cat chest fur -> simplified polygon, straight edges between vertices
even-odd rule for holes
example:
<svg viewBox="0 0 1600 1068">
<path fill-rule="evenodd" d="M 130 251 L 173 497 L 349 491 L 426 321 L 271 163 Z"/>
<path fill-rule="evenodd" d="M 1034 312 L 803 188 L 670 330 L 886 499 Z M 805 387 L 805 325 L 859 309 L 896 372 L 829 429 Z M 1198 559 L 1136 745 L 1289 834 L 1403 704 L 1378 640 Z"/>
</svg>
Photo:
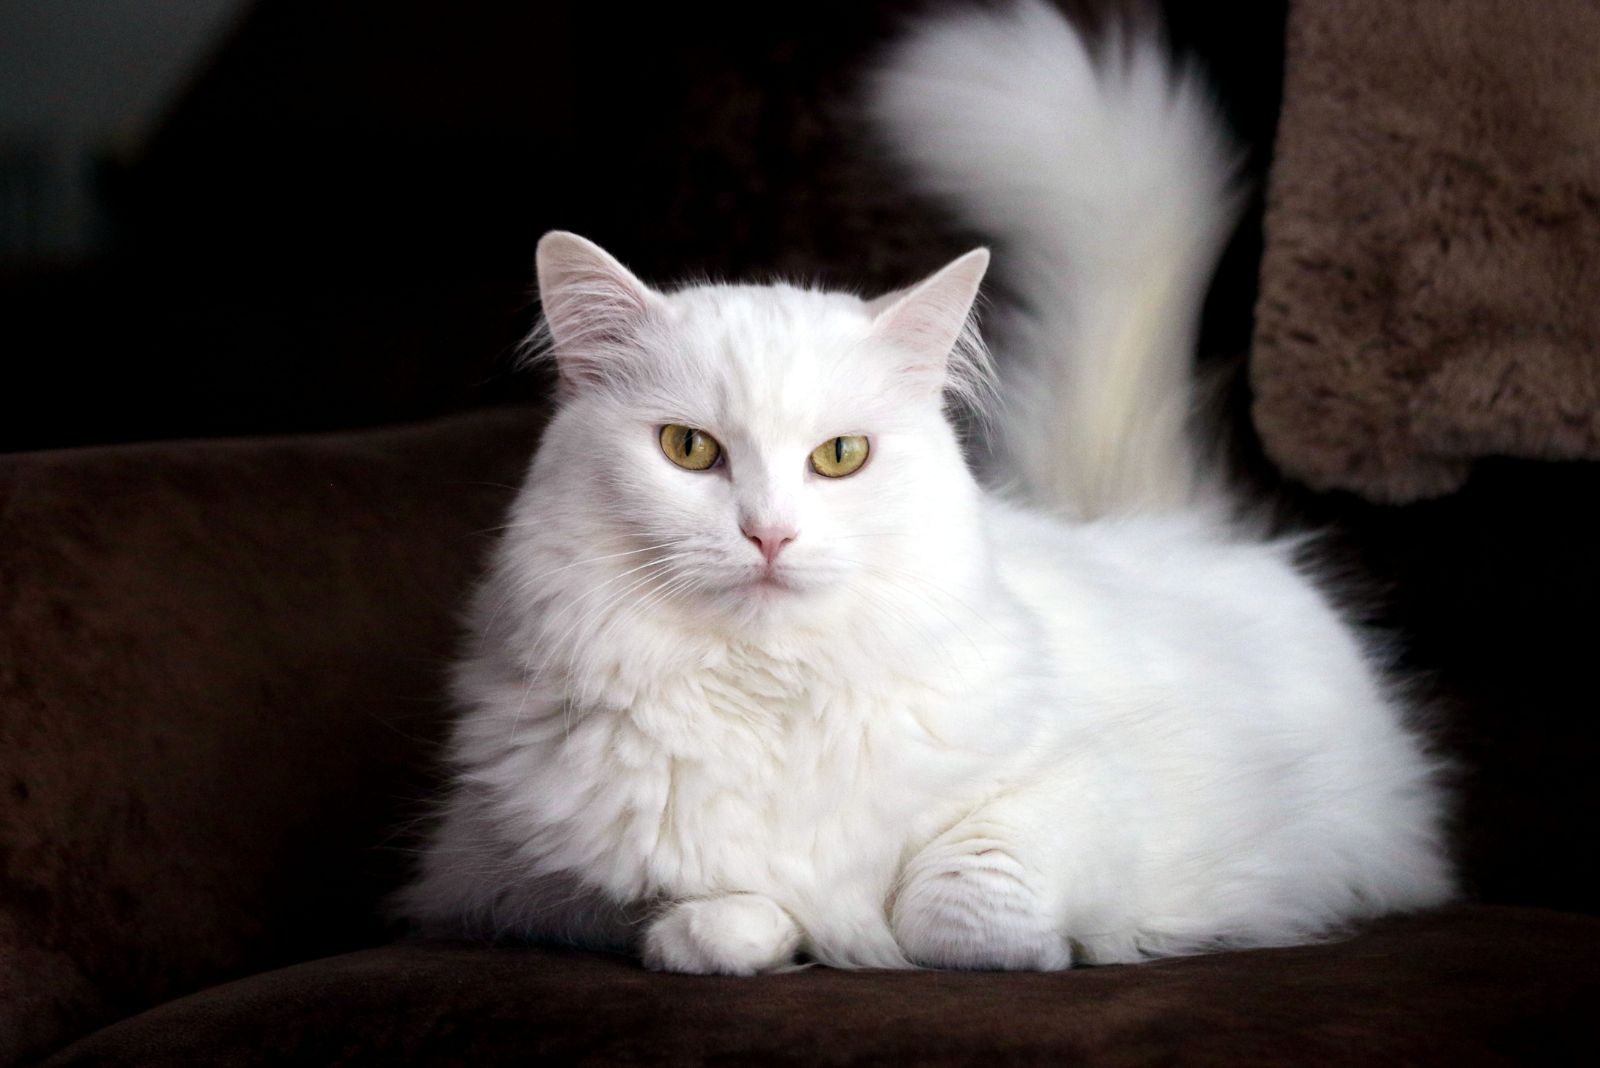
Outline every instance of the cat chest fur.
<svg viewBox="0 0 1600 1068">
<path fill-rule="evenodd" d="M 846 877 L 857 886 L 887 891 L 905 850 L 926 839 L 953 808 L 952 788 L 967 769 L 954 769 L 921 725 L 916 703 L 937 700 L 931 692 L 900 693 L 896 701 L 850 689 L 798 664 L 735 649 L 714 664 L 672 674 L 641 691 L 626 707 L 588 710 L 579 727 L 550 754 L 564 782 L 584 784 L 584 803 L 570 813 L 571 831 L 603 852 L 586 865 L 591 878 L 601 872 L 606 890 L 621 898 L 679 897 L 730 891 L 760 891 L 781 900 L 823 892 Z"/>
</svg>

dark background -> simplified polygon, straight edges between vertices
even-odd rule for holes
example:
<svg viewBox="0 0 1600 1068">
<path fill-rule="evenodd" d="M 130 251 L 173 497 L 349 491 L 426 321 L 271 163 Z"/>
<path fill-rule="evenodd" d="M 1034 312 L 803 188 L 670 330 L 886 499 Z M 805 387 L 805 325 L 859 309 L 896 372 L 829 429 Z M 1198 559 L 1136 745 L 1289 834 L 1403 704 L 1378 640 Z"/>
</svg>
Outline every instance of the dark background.
<svg viewBox="0 0 1600 1068">
<path fill-rule="evenodd" d="M 512 351 L 533 322 L 531 250 L 547 228 L 572 228 L 605 244 L 645 277 L 803 275 L 874 290 L 906 283 L 978 240 L 907 194 L 857 129 L 848 107 L 859 66 L 919 1 L 824 0 L 780 9 L 749 4 L 431 3 L 420 0 L 262 0 L 247 7 L 146 140 L 96 166 L 97 239 L 84 256 L 13 255 L 0 270 L 0 451 L 183 437 L 302 432 L 400 422 L 475 406 L 536 399 L 545 387 L 537 375 L 511 373 Z M 1226 410 L 1241 474 L 1290 513 L 1332 531 L 1325 554 L 1363 593 L 1358 610 L 1399 637 L 1408 676 L 1435 712 L 1438 733 L 1463 770 L 1462 849 L 1473 890 L 1491 901 L 1595 909 L 1599 842 L 1590 764 L 1596 752 L 1595 606 L 1600 603 L 1596 466 L 1489 460 L 1459 495 L 1399 509 L 1282 486 L 1253 443 L 1241 359 L 1248 347 L 1260 245 L 1260 215 L 1281 79 L 1284 3 L 1164 3 L 1176 47 L 1201 57 L 1243 142 L 1258 193 L 1212 289 L 1202 346 L 1230 382 Z M 1092 23 L 1109 2 L 1066 5 Z"/>
<path fill-rule="evenodd" d="M 917 3 L 817 0 L 778 19 L 749 4 L 602 5 L 260 0 L 232 28 L 146 142 L 95 168 L 99 247 L 87 261 L 10 263 L 3 276 L 4 383 L 0 390 L 0 450 L 186 436 L 301 431 L 389 422 L 533 394 L 540 384 L 508 374 L 510 351 L 531 324 L 532 247 L 547 228 L 572 228 L 605 244 L 646 277 L 804 275 L 872 288 L 903 285 L 964 245 L 928 206 L 910 203 L 853 130 L 849 106 L 860 65 Z M 1246 142 L 1269 145 L 1276 108 L 1282 4 L 1259 4 L 1251 17 L 1223 22 L 1176 3 L 1171 25 L 1178 45 L 1206 56 Z M 1247 341 L 1254 245 L 1236 260 L 1226 346 L 1240 352 Z"/>
</svg>

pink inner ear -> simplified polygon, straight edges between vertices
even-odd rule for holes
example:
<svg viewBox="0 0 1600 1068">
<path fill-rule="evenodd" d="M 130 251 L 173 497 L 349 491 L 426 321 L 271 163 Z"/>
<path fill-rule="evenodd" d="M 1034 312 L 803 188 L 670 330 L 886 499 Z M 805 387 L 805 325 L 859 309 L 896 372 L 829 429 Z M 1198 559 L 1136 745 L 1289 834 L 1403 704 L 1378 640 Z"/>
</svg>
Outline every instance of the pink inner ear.
<svg viewBox="0 0 1600 1068">
<path fill-rule="evenodd" d="M 989 261 L 988 250 L 980 248 L 966 254 L 911 288 L 887 295 L 869 303 L 869 312 L 875 315 L 873 333 L 876 338 L 915 356 L 923 369 L 936 372 L 942 378 L 948 358 L 964 328 Z"/>
<path fill-rule="evenodd" d="M 562 377 L 569 382 L 604 377 L 609 357 L 614 357 L 617 349 L 636 340 L 646 319 L 653 313 L 660 299 L 655 293 L 602 248 L 574 234 L 556 231 L 541 238 L 537 253 L 538 280 L 542 306 Z"/>
</svg>

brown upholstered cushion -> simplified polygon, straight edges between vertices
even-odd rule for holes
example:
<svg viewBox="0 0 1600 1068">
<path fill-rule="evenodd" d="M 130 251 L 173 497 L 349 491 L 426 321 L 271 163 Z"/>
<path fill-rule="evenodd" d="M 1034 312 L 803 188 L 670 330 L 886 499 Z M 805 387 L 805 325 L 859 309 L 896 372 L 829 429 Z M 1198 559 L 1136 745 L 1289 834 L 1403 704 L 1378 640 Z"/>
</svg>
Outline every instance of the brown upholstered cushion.
<svg viewBox="0 0 1600 1068">
<path fill-rule="evenodd" d="M 174 443 L 0 456 L 0 1064 L 53 1049 L 99 1025 L 218 980 L 375 942 L 375 903 L 397 878 L 396 821 L 416 809 L 422 771 L 440 723 L 439 680 L 454 641 L 454 613 L 531 451 L 539 418 L 525 410 L 500 410 L 397 430 L 288 439 Z"/>
<path fill-rule="evenodd" d="M 1390 919 L 1349 940 L 1311 947 L 1245 952 L 1054 974 L 851 973 L 819 968 L 781 976 L 735 979 L 652 974 L 625 959 L 571 951 L 436 944 L 397 946 L 326 959 L 207 990 L 118 1024 L 73 1045 L 48 1065 L 189 1064 L 512 1064 L 539 1058 L 590 1063 L 1193 1064 L 1258 1065 L 1346 1063 L 1459 1065 L 1545 1061 L 1595 1047 L 1600 1028 L 1599 920 L 1536 910 L 1463 906 L 1424 916 Z"/>
<path fill-rule="evenodd" d="M 1490 456 L 1600 460 L 1600 100 L 1600 8 L 1590 0 L 1544 0 L 1530 5 L 1487 0 L 1307 0 L 1291 4 L 1284 102 L 1272 170 L 1252 372 L 1256 424 L 1268 452 L 1284 472 L 1319 490 L 1344 489 L 1378 501 L 1405 502 L 1458 490 L 1475 460 Z"/>
</svg>

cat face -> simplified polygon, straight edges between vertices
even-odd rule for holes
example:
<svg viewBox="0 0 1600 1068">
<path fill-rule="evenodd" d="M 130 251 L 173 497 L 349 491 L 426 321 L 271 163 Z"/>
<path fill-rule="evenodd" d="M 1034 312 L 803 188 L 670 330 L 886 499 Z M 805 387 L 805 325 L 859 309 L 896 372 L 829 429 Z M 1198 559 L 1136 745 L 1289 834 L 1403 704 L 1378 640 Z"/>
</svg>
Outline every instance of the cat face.
<svg viewBox="0 0 1600 1068">
<path fill-rule="evenodd" d="M 562 386 L 562 404 L 542 443 L 537 478 L 582 480 L 584 489 L 575 502 L 591 532 L 627 553 L 627 565 L 656 570 L 644 589 L 661 597 L 703 603 L 737 615 L 778 610 L 817 595 L 920 582 L 975 550 L 962 516 L 974 487 L 943 409 L 952 358 L 988 256 L 979 250 L 912 289 L 874 302 L 787 286 L 700 286 L 669 294 L 654 293 L 598 248 L 572 235 L 552 234 L 540 246 L 540 285 Z"/>
</svg>

